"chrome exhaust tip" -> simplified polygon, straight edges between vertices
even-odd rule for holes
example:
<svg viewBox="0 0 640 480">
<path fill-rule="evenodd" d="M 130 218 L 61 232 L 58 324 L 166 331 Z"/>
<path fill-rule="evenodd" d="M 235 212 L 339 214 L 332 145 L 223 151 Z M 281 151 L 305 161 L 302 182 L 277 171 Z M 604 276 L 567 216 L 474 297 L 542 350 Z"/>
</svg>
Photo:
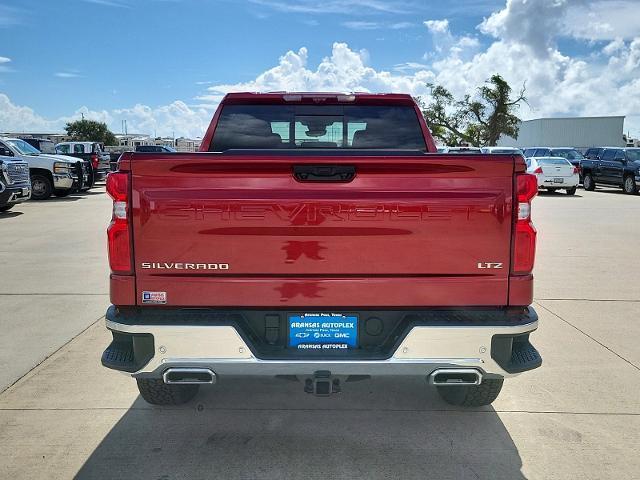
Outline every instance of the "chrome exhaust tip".
<svg viewBox="0 0 640 480">
<path fill-rule="evenodd" d="M 429 384 L 439 386 L 441 385 L 454 386 L 479 385 L 482 381 L 482 374 L 478 369 L 449 368 L 447 369 L 436 369 L 428 377 Z"/>
<path fill-rule="evenodd" d="M 167 384 L 216 384 L 216 374 L 211 369 L 207 368 L 174 367 L 166 370 L 163 374 L 163 381 Z"/>
</svg>

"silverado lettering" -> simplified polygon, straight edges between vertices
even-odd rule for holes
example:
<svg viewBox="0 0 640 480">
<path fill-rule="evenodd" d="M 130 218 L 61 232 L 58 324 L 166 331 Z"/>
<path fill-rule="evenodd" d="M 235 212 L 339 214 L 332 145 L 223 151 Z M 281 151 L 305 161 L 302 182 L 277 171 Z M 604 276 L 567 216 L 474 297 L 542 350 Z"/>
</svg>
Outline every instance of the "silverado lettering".
<svg viewBox="0 0 640 480">
<path fill-rule="evenodd" d="M 201 384 L 223 389 L 227 375 L 296 377 L 306 392 L 326 396 L 342 389 L 340 382 L 353 376 L 402 375 L 423 377 L 449 404 L 469 406 L 488 405 L 499 395 L 504 379 L 540 366 L 542 358 L 529 340 L 539 324 L 532 303 L 536 232 L 530 219 L 531 203 L 537 191 L 536 177 L 528 174 L 521 154 L 439 153 L 418 106 L 407 94 L 265 93 L 229 93 L 222 100 L 197 153 L 124 153 L 107 180 L 107 191 L 116 204 L 108 232 L 111 302 L 105 321 L 114 338 L 101 359 L 105 367 L 130 373 L 137 381 L 141 397 L 153 404 L 178 404 L 191 400 Z"/>
<path fill-rule="evenodd" d="M 223 263 L 170 263 L 148 262 L 141 262 L 141 269 L 164 269 L 187 270 L 229 270 L 229 264 Z"/>
</svg>

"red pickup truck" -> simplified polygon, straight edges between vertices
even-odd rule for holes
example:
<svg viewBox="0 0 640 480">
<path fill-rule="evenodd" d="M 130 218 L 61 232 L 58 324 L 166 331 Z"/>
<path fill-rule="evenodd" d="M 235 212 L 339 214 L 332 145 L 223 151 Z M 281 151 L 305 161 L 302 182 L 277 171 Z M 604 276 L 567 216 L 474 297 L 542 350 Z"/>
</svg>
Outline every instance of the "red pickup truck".
<svg viewBox="0 0 640 480">
<path fill-rule="evenodd" d="M 446 403 L 473 406 L 490 404 L 499 394 L 504 378 L 538 367 L 542 359 L 528 339 L 539 323 L 531 305 L 536 232 L 530 220 L 531 202 L 537 191 L 536 177 L 525 173 L 525 162 L 520 154 L 439 154 L 418 106 L 408 94 L 232 93 L 224 97 L 206 133 L 199 153 L 124 153 L 117 172 L 108 175 L 107 190 L 113 201 L 113 217 L 108 229 L 111 303 L 105 322 L 114 339 L 102 356 L 103 366 L 132 374 L 144 399 L 153 404 L 180 404 L 193 398 L 201 384 L 222 383 L 226 375 L 297 377 L 307 392 L 327 396 L 340 391 L 347 380 L 376 375 L 418 375 L 437 388 Z"/>
</svg>

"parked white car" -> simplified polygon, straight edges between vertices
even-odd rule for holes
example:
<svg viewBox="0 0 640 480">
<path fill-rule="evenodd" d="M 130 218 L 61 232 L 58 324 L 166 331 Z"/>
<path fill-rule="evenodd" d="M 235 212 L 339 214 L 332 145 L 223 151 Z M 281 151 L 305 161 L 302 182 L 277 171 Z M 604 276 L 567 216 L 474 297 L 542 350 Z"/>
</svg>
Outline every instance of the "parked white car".
<svg viewBox="0 0 640 480">
<path fill-rule="evenodd" d="M 516 154 L 523 155 L 522 150 L 516 147 L 490 146 L 492 147 L 482 147 L 480 152 L 487 154 Z"/>
<path fill-rule="evenodd" d="M 571 164 L 566 158 L 560 157 L 531 157 L 526 159 L 527 167 L 527 172 L 536 175 L 538 183 L 538 188 L 544 188 L 550 191 L 555 191 L 560 189 L 564 189 L 568 195 L 574 195 L 576 191 L 579 181 L 579 173 L 578 168 Z"/>
<path fill-rule="evenodd" d="M 437 148 L 438 153 L 449 153 L 476 154 L 481 153 L 481 149 L 478 147 L 468 146 L 470 147 L 455 147 L 446 146 Z"/>
</svg>

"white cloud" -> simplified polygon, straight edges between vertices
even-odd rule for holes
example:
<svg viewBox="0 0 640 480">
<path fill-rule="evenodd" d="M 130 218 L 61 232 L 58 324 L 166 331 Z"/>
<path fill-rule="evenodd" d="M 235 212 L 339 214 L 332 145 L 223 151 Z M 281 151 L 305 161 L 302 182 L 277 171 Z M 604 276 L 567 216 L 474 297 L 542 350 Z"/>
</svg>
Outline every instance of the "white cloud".
<svg viewBox="0 0 640 480">
<path fill-rule="evenodd" d="M 131 8 L 130 5 L 118 1 L 112 0 L 82 0 L 87 3 L 91 3 L 99 5 L 108 7 L 125 8 Z"/>
<path fill-rule="evenodd" d="M 390 23 L 367 21 L 357 20 L 352 21 L 347 21 L 342 23 L 342 26 L 352 29 L 357 30 L 367 30 L 384 29 L 399 30 L 404 29 L 411 28 L 415 26 L 415 24 L 410 22 L 402 22 Z"/>
<path fill-rule="evenodd" d="M 638 19 L 640 12 L 640 3 L 636 0 L 596 0 L 598 1 L 582 2 L 569 8 L 565 20 L 565 28 L 573 37 L 591 40 L 611 40 L 618 38 L 629 40 L 640 35 L 640 23 Z"/>
<path fill-rule="evenodd" d="M 62 72 L 58 72 L 54 73 L 54 76 L 60 78 L 78 78 L 82 76 L 76 72 L 64 71 Z"/>
<path fill-rule="evenodd" d="M 629 40 L 640 35 L 640 23 L 638 19 L 640 5 L 637 0 L 507 0 L 505 8 L 493 13 L 483 21 L 479 28 L 481 32 L 506 41 L 515 41 L 529 45 L 539 55 L 545 55 L 549 49 L 554 49 L 556 37 L 568 37 L 591 40 L 612 40 L 619 38 Z"/>
<path fill-rule="evenodd" d="M 431 35 L 433 47 L 434 51 L 427 52 L 424 56 L 425 59 L 435 58 L 439 57 L 443 54 L 454 54 L 459 57 L 463 57 L 467 58 L 475 52 L 479 46 L 479 42 L 475 37 L 466 36 L 456 37 L 450 30 L 448 18 L 440 20 L 428 20 L 423 22 L 427 29 Z"/>
<path fill-rule="evenodd" d="M 138 104 L 130 108 L 114 110 L 111 115 L 117 120 L 111 124 L 113 132 L 120 131 L 119 123 L 121 119 L 126 119 L 129 132 L 155 134 L 162 136 L 175 136 L 201 137 L 208 126 L 212 116 L 212 112 L 208 106 L 189 106 L 185 102 L 177 100 L 168 105 L 153 108 L 142 104 Z"/>
<path fill-rule="evenodd" d="M 442 20 L 428 20 L 423 23 L 431 33 L 442 33 L 449 32 L 449 22 L 447 18 Z"/>
<path fill-rule="evenodd" d="M 406 2 L 394 0 L 327 0 L 323 1 L 311 0 L 248 0 L 252 3 L 261 6 L 270 8 L 281 12 L 290 13 L 325 14 L 338 14 L 353 13 L 362 14 L 362 12 L 387 13 L 408 13 L 408 6 Z"/>
<path fill-rule="evenodd" d="M 0 73 L 9 72 L 13 71 L 12 70 L 8 65 L 11 61 L 11 59 L 7 57 L 1 56 L 0 57 Z"/>
<path fill-rule="evenodd" d="M 627 115 L 626 127 L 635 135 L 640 134 L 640 34 L 631 40 L 622 35 L 592 46 L 592 55 L 584 58 L 570 57 L 559 50 L 556 39 L 568 35 L 565 25 L 580 2 L 564 0 L 508 0 L 504 8 L 486 18 L 478 28 L 489 42 L 481 44 L 477 36 L 453 34 L 448 19 L 433 19 L 423 22 L 437 51 L 426 56 L 423 62 L 403 58 L 398 52 L 398 62 L 391 71 L 371 67 L 367 50 L 353 50 L 347 44 L 337 42 L 332 45 L 331 53 L 316 64 L 310 64 L 308 50 L 304 47 L 286 52 L 272 66 L 251 80 L 237 83 L 211 83 L 193 103 L 176 100 L 168 105 L 156 106 L 136 105 L 130 108 L 107 111 L 93 111 L 83 107 L 70 116 L 53 119 L 43 118 L 27 107 L 13 104 L 6 95 L 0 95 L 0 130 L 61 130 L 67 120 L 79 118 L 80 114 L 107 122 L 114 131 L 119 131 L 121 120 L 127 118 L 129 131 L 162 135 L 201 136 L 208 125 L 213 109 L 228 91 L 344 91 L 405 92 L 428 99 L 428 82 L 444 85 L 456 96 L 471 94 L 494 73 L 499 73 L 517 90 L 525 81 L 530 108 L 525 105 L 519 113 L 522 118 L 580 115 Z M 353 6 L 357 1 L 331 2 L 327 4 L 334 9 L 340 3 Z M 288 4 L 310 8 L 312 1 Z"/>
<path fill-rule="evenodd" d="M 416 26 L 414 23 L 405 21 L 406 22 L 399 22 L 393 23 L 389 25 L 389 28 L 395 30 L 405 29 L 412 28 Z"/>
<path fill-rule="evenodd" d="M 13 26 L 18 25 L 22 22 L 20 19 L 22 11 L 16 8 L 0 4 L 0 28 Z"/>
<path fill-rule="evenodd" d="M 515 42 L 528 45 L 537 55 L 544 56 L 553 45 L 553 41 L 558 34 L 563 31 L 563 22 L 571 3 L 585 3 L 582 1 L 576 0 L 572 2 L 568 0 L 507 0 L 506 5 L 502 10 L 493 13 L 480 24 L 479 28 L 481 32 L 502 40 L 506 42 Z"/>
<path fill-rule="evenodd" d="M 81 119 L 83 115 L 87 119 L 105 122 L 113 132 L 119 133 L 121 129 L 121 119 L 127 119 L 128 132 L 155 134 L 165 136 L 175 135 L 193 137 L 202 136 L 212 116 L 210 106 L 189 106 L 181 101 L 176 101 L 168 105 L 153 108 L 143 105 L 136 105 L 130 108 L 108 111 L 104 110 L 98 111 L 90 109 L 84 106 L 76 110 L 72 115 L 49 119 L 38 114 L 29 107 L 14 104 L 6 94 L 0 93 L 0 132 L 61 132 L 67 122 Z"/>
<path fill-rule="evenodd" d="M 369 30 L 381 28 L 382 25 L 380 23 L 367 21 L 348 21 L 341 24 L 348 28 L 356 30 Z"/>
<path fill-rule="evenodd" d="M 352 51 L 346 43 L 333 43 L 331 56 L 323 58 L 316 68 L 308 67 L 308 50 L 302 46 L 297 52 L 291 51 L 280 57 L 278 65 L 257 76 L 255 80 L 234 84 L 219 84 L 208 88 L 209 94 L 218 95 L 234 91 L 274 91 L 278 90 L 301 91 L 373 91 L 377 92 L 402 91 L 417 94 L 426 94 L 428 90 L 425 84 L 434 78 L 432 73 L 425 70 L 415 72 L 410 75 L 396 74 L 382 70 L 377 70 L 367 65 L 368 51 Z M 198 98 L 206 101 L 205 97 Z"/>
<path fill-rule="evenodd" d="M 394 71 L 404 72 L 411 71 L 428 69 L 430 67 L 426 64 L 417 62 L 407 62 L 394 65 Z"/>
</svg>

